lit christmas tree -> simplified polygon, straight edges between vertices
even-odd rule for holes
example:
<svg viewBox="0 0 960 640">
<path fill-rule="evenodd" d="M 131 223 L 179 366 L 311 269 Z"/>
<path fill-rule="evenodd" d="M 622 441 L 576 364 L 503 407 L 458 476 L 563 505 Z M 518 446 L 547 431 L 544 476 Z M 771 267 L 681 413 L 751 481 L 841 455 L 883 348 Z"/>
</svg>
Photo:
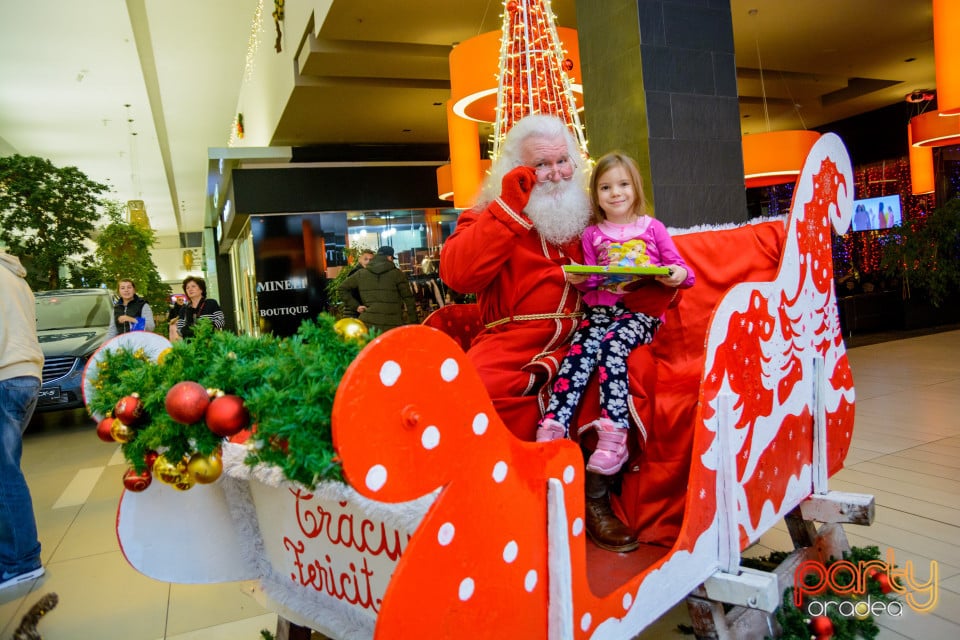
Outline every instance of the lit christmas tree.
<svg viewBox="0 0 960 640">
<path fill-rule="evenodd" d="M 574 67 L 561 46 L 549 0 L 506 0 L 503 17 L 494 146 L 494 157 L 498 155 L 503 138 L 517 120 L 529 114 L 550 114 L 558 116 L 566 122 L 578 141 L 583 155 L 587 157 L 587 145 L 567 72 Z"/>
</svg>

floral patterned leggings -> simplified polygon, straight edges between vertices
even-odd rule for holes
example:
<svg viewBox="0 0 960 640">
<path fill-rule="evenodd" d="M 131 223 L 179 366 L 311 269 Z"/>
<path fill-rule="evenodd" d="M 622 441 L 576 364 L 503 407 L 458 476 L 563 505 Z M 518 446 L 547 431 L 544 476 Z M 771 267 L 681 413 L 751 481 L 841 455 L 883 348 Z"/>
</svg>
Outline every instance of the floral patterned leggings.
<svg viewBox="0 0 960 640">
<path fill-rule="evenodd" d="M 559 369 L 552 388 L 552 393 L 543 417 L 551 418 L 561 423 L 568 433 L 573 414 L 594 371 L 598 373 L 601 410 L 601 417 L 610 419 L 623 429 L 629 426 L 627 357 L 634 348 L 651 342 L 660 323 L 659 319 L 630 311 L 621 305 L 597 306 L 589 309 L 573 337 L 570 348 Z"/>
</svg>

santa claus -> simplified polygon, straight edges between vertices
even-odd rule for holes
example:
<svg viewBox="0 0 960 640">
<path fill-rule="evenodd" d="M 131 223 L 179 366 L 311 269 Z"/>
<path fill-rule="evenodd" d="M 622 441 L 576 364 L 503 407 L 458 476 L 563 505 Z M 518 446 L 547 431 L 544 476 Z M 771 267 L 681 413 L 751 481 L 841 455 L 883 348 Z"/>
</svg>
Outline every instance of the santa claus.
<svg viewBox="0 0 960 640">
<path fill-rule="evenodd" d="M 468 353 L 505 424 L 520 438 L 533 441 L 551 381 L 584 312 L 579 291 L 568 282 L 561 267 L 582 261 L 580 235 L 590 220 L 590 202 L 587 190 L 590 169 L 566 123 L 554 116 L 532 115 L 519 120 L 507 134 L 474 208 L 460 216 L 456 229 L 445 244 L 441 257 L 441 279 L 453 290 L 475 293 L 484 329 L 472 341 Z M 600 548 L 622 552 L 638 548 L 637 536 L 615 516 L 609 498 L 609 488 L 619 479 L 587 472 L 585 476 L 587 533 Z M 653 389 L 657 373 L 648 349 L 634 349 L 627 363 L 630 371 L 630 414 L 634 423 L 632 449 L 638 450 L 653 410 L 648 391 Z M 659 317 L 676 291 L 658 293 L 658 287 L 647 287 L 623 300 L 630 309 Z M 595 390 L 584 398 L 584 404 L 598 402 Z"/>
</svg>

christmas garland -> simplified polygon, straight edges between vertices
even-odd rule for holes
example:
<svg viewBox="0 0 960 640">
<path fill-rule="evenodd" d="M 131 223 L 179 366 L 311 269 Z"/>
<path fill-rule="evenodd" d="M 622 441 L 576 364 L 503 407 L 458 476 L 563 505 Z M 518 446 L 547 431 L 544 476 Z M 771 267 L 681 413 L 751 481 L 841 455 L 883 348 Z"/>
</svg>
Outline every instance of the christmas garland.
<svg viewBox="0 0 960 640">
<path fill-rule="evenodd" d="M 357 319 L 336 320 L 327 314 L 303 323 L 295 336 L 288 338 L 239 336 L 213 329 L 208 321 L 197 322 L 194 338 L 177 342 L 154 362 L 140 350 L 132 353 L 126 349 L 107 350 L 98 364 L 87 406 L 94 416 L 105 416 L 98 426 L 98 434 L 104 440 L 121 442 L 124 455 L 131 467 L 123 481 L 129 490 L 142 490 L 151 482 L 151 474 L 180 489 L 188 489 L 196 482 L 212 482 L 220 473 L 219 449 L 227 434 L 246 442 L 249 452 L 245 461 L 247 465 L 268 464 L 280 468 L 286 478 L 313 489 L 320 480 L 342 480 L 342 471 L 332 446 L 331 413 L 335 393 L 342 375 L 368 340 L 365 329 Z"/>
</svg>

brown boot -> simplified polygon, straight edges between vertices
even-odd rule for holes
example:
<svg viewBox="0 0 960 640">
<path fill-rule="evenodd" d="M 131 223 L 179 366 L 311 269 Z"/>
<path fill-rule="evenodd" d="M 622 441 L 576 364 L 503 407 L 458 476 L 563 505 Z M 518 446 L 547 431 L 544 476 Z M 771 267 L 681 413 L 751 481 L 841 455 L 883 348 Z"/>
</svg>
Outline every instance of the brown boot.
<svg viewBox="0 0 960 640">
<path fill-rule="evenodd" d="M 639 546 L 639 542 L 626 525 L 619 520 L 614 513 L 610 504 L 607 477 L 587 471 L 585 479 L 585 512 L 586 530 L 590 538 L 602 549 L 617 552 L 626 552 L 636 550 Z"/>
</svg>

